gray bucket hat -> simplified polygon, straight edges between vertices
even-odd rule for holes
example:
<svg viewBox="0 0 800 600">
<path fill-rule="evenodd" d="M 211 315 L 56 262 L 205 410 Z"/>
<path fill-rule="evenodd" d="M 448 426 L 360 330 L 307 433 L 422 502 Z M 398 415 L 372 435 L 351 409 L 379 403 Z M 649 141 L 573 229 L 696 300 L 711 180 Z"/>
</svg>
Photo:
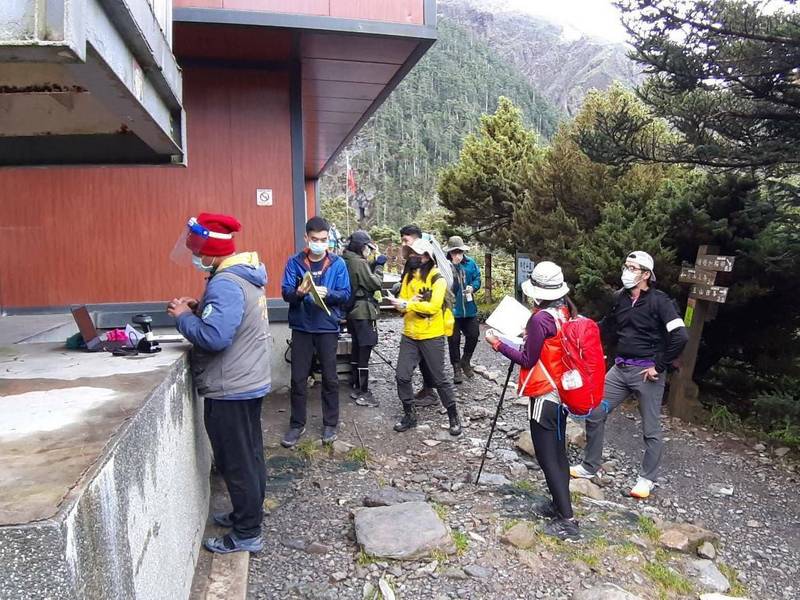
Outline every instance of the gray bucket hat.
<svg viewBox="0 0 800 600">
<path fill-rule="evenodd" d="M 463 252 L 469 251 L 469 247 L 465 245 L 465 244 L 461 236 L 451 236 L 448 240 L 446 247 L 444 248 L 444 252 L 448 253 L 454 250 L 459 250 Z"/>
</svg>

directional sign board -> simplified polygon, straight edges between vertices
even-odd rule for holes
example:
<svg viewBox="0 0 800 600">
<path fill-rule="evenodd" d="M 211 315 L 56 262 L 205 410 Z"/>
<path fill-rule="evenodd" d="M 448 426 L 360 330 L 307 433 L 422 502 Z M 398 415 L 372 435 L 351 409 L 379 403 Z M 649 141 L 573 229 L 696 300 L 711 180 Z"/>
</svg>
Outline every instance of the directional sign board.
<svg viewBox="0 0 800 600">
<path fill-rule="evenodd" d="M 518 301 L 522 301 L 521 284 L 528 279 L 534 268 L 534 262 L 529 254 L 517 252 L 515 256 L 516 283 L 515 288 L 516 293 L 515 295 Z"/>
<path fill-rule="evenodd" d="M 735 257 L 731 256 L 708 255 L 698 256 L 695 262 L 695 267 L 716 271 L 731 272 L 733 268 Z"/>
<path fill-rule="evenodd" d="M 712 302 L 722 303 L 726 303 L 727 294 L 729 288 L 725 287 L 697 284 L 690 287 L 690 298 L 695 298 Z"/>
<path fill-rule="evenodd" d="M 685 266 L 682 266 L 678 282 L 685 283 L 692 283 L 712 286 L 715 282 L 716 276 L 716 271 Z"/>
</svg>

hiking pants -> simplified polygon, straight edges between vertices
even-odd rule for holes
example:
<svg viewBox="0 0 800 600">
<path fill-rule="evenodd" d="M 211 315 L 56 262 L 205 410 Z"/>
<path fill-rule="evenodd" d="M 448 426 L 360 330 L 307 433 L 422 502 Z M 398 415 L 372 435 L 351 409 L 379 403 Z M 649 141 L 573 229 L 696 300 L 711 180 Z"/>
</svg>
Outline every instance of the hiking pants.
<svg viewBox="0 0 800 600">
<path fill-rule="evenodd" d="M 263 397 L 249 400 L 223 400 L 204 398 L 204 421 L 211 445 L 216 467 L 223 478 L 230 496 L 233 508 L 232 514 L 233 530 L 240 539 L 260 536 L 266 480 L 266 473 L 261 422 L 261 410 Z"/>
<path fill-rule="evenodd" d="M 461 358 L 460 351 L 461 335 L 463 331 L 465 342 L 463 357 L 465 363 L 468 363 L 471 359 L 478 342 L 479 334 L 479 325 L 477 317 L 466 317 L 464 318 L 456 318 L 452 335 L 448 339 L 450 360 L 451 364 L 459 363 Z"/>
<path fill-rule="evenodd" d="M 305 426 L 307 413 L 306 409 L 308 378 L 311 372 L 312 357 L 316 354 L 321 367 L 322 380 L 321 400 L 324 426 L 338 426 L 339 414 L 339 392 L 336 360 L 338 333 L 309 333 L 292 330 L 291 359 L 291 408 L 290 427 L 301 428 Z"/>
<path fill-rule="evenodd" d="M 602 464 L 602 459 L 606 420 L 609 414 L 631 395 L 637 399 L 642 422 L 645 451 L 640 470 L 640 476 L 655 481 L 663 453 L 663 437 L 660 420 L 661 408 L 665 386 L 666 373 L 660 373 L 657 381 L 643 381 L 642 367 L 615 365 L 607 372 L 604 393 L 604 402 L 608 404 L 607 413 L 601 404 L 595 409 L 586 421 L 587 444 L 584 454 L 583 467 L 591 472 L 596 472 Z"/>
<path fill-rule="evenodd" d="M 438 392 L 442 404 L 446 409 L 455 405 L 455 392 L 452 381 L 445 374 L 444 364 L 445 336 L 423 340 L 414 340 L 402 334 L 396 368 L 396 379 L 399 398 L 405 407 L 413 405 L 414 395 L 412 384 L 412 379 L 414 370 L 421 360 L 429 367 L 433 385 Z"/>
<path fill-rule="evenodd" d="M 427 364 L 422 356 L 421 356 L 419 364 L 420 372 L 422 376 L 423 382 L 423 387 L 426 388 L 431 389 L 435 388 L 435 382 L 433 374 L 431 368 Z"/>
<path fill-rule="evenodd" d="M 369 363 L 372 351 L 377 342 L 377 337 L 376 322 L 373 320 L 357 320 L 351 319 L 347 321 L 348 325 L 348 330 L 351 334 L 352 341 L 351 348 L 351 357 L 350 362 L 354 377 L 354 387 L 358 388 L 363 392 L 368 392 L 369 374 Z"/>
<path fill-rule="evenodd" d="M 573 518 L 569 485 L 570 478 L 565 436 L 566 432 L 567 412 L 558 402 L 544 401 L 542 405 L 541 415 L 538 422 L 531 418 L 530 423 L 531 435 L 536 459 L 542 470 L 555 507 L 563 518 L 568 519 Z"/>
</svg>

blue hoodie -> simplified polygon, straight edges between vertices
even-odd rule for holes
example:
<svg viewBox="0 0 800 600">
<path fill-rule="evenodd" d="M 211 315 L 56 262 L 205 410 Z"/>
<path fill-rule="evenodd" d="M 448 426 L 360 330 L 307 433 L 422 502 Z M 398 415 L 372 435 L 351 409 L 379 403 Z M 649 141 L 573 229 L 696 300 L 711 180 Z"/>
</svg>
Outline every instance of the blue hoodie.
<svg viewBox="0 0 800 600">
<path fill-rule="evenodd" d="M 264 288 L 267 281 L 266 269 L 255 253 L 241 253 L 228 258 L 208 279 L 205 291 L 200 303 L 202 315 L 187 312 L 180 315 L 177 320 L 176 325 L 181 334 L 190 342 L 207 353 L 219 353 L 231 347 L 238 329 L 243 320 L 245 307 L 245 297 L 241 287 L 229 279 L 216 276 L 223 272 L 235 275 L 259 288 Z M 255 398 L 263 396 L 271 390 L 268 385 L 239 394 L 224 395 L 224 399 L 231 400 Z"/>
<path fill-rule="evenodd" d="M 337 255 L 327 252 L 326 257 L 328 264 L 321 276 L 315 277 L 314 284 L 327 288 L 328 293 L 324 300 L 331 313 L 330 317 L 315 304 L 310 294 L 298 296 L 296 291 L 309 268 L 310 262 L 306 249 L 289 259 L 286 266 L 281 286 L 283 299 L 289 304 L 288 322 L 291 329 L 309 333 L 339 333 L 339 323 L 344 317 L 343 305 L 350 299 L 351 291 L 349 276 L 345 262 Z"/>
<path fill-rule="evenodd" d="M 461 263 L 457 265 L 453 265 L 455 278 L 454 276 L 453 290 L 455 297 L 453 312 L 455 318 L 462 318 L 475 317 L 477 314 L 477 305 L 474 300 L 467 302 L 463 293 L 463 289 L 467 286 L 472 285 L 474 293 L 481 288 L 481 280 L 480 269 L 473 259 L 465 255 Z"/>
</svg>

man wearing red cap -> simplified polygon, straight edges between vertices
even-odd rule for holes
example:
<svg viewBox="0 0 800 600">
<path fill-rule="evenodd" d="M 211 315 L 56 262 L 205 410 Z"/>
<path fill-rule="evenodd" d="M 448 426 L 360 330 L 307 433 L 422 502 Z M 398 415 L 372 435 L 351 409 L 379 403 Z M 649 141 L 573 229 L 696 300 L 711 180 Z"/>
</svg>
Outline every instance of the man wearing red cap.
<svg viewBox="0 0 800 600">
<path fill-rule="evenodd" d="M 240 551 L 256 552 L 262 549 L 261 526 L 266 477 L 261 422 L 262 401 L 270 389 L 269 330 L 265 289 L 267 278 L 266 269 L 255 252 L 236 253 L 233 234 L 241 229 L 240 223 L 232 216 L 203 213 L 190 220 L 171 257 L 178 262 L 191 262 L 199 270 L 208 274 L 205 292 L 199 301 L 188 297 L 176 298 L 169 303 L 168 314 L 175 317 L 178 330 L 193 344 L 190 361 L 194 382 L 205 401 L 204 418 L 217 469 L 224 478 L 233 506 L 232 512 L 213 515 L 215 522 L 232 530 L 222 537 L 205 539 L 204 546 L 212 552 L 225 553 Z"/>
</svg>

